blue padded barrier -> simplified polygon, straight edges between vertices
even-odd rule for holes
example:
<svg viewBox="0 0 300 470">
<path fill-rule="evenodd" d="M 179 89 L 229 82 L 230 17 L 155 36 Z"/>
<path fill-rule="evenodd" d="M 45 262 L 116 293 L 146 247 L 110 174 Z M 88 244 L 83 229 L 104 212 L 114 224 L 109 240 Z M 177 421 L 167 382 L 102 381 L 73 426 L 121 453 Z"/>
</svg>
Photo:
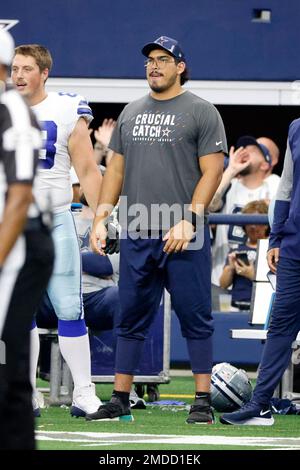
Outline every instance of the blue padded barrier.
<svg viewBox="0 0 300 470">
<path fill-rule="evenodd" d="M 214 352 L 213 357 L 214 363 L 227 362 L 234 364 L 258 365 L 262 353 L 263 345 L 260 340 L 252 340 L 232 339 L 230 336 L 230 329 L 238 329 L 249 328 L 249 312 L 228 312 L 224 313 L 218 312 L 213 313 L 215 325 L 215 332 L 213 338 L 213 344 Z M 189 361 L 186 344 L 186 340 L 182 337 L 179 322 L 175 313 L 172 310 L 171 321 L 171 363 L 184 363 Z M 256 324 L 255 329 L 259 329 Z"/>
</svg>

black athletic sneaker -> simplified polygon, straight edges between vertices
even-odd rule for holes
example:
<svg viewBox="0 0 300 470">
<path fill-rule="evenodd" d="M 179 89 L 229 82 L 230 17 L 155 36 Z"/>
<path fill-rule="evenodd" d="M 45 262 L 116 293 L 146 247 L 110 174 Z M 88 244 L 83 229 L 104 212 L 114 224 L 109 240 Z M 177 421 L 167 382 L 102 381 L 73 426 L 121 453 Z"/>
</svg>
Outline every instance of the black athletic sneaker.
<svg viewBox="0 0 300 470">
<path fill-rule="evenodd" d="M 214 416 L 213 411 L 208 398 L 199 398 L 195 399 L 194 403 L 191 407 L 186 423 L 191 424 L 214 424 Z"/>
<path fill-rule="evenodd" d="M 103 405 L 101 405 L 95 413 L 86 414 L 86 420 L 91 421 L 99 420 L 104 421 L 120 421 L 129 422 L 135 420 L 131 414 L 130 408 L 124 406 L 119 398 L 113 396 L 109 402 Z"/>
</svg>

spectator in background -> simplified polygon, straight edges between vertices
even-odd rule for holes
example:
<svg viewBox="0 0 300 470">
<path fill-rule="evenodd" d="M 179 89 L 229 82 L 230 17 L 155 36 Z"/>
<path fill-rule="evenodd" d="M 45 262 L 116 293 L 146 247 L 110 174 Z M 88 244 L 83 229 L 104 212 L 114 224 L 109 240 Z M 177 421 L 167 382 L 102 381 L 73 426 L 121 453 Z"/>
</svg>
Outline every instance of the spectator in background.
<svg viewBox="0 0 300 470">
<path fill-rule="evenodd" d="M 248 310 L 250 306 L 252 290 L 252 282 L 255 276 L 255 263 L 257 251 L 257 244 L 259 239 L 263 239 L 268 237 L 269 225 L 263 225 L 247 224 L 244 228 L 247 237 L 247 241 L 239 246 L 238 251 L 234 250 L 230 250 L 225 267 L 220 278 L 220 286 L 225 289 L 232 286 L 232 306 L 236 307 L 240 310 Z M 242 210 L 242 214 L 268 214 L 268 206 L 264 200 L 249 202 Z"/>
<path fill-rule="evenodd" d="M 108 149 L 108 145 L 116 122 L 112 119 L 104 119 L 103 123 L 94 131 L 94 135 L 96 140 L 94 147 L 94 157 L 97 164 L 101 170 L 102 175 L 110 161 L 112 155 L 112 151 Z M 80 203 L 81 192 L 79 179 L 73 166 L 72 166 L 70 174 L 73 191 L 73 203 Z M 93 134 L 93 129 L 90 129 L 90 134 Z M 105 162 L 105 165 L 101 164 Z"/>
<path fill-rule="evenodd" d="M 113 153 L 108 147 L 112 134 L 114 128 L 116 123 L 113 119 L 109 119 L 105 118 L 99 128 L 94 131 L 95 142 L 94 149 L 94 153 L 97 164 L 102 166 L 105 161 L 105 166 L 109 166 L 108 165 L 111 159 Z"/>
<path fill-rule="evenodd" d="M 264 145 L 269 151 L 269 152 L 271 159 L 271 165 L 266 177 L 268 184 L 274 184 L 274 182 L 277 186 L 279 183 L 280 177 L 276 174 L 273 173 L 274 167 L 278 164 L 280 156 L 280 152 L 278 147 L 275 142 L 271 139 L 267 137 L 260 137 L 256 139 L 258 143 Z"/>
<path fill-rule="evenodd" d="M 231 146 L 230 153 L 229 164 L 223 174 L 222 180 L 212 201 L 209 208 L 212 212 L 221 210 L 225 214 L 230 214 L 239 213 L 246 204 L 251 201 L 265 199 L 267 202 L 275 196 L 279 181 L 268 181 L 268 176 L 271 166 L 271 159 L 270 152 L 266 146 L 258 142 L 254 137 L 248 136 L 243 136 L 237 140 L 236 149 Z M 212 258 L 213 262 L 212 277 L 212 283 L 218 286 L 220 278 L 229 249 L 237 248 L 239 244 L 244 243 L 245 239 L 245 234 L 242 228 L 234 225 L 217 225 L 215 240 L 212 249 Z"/>
<path fill-rule="evenodd" d="M 92 252 L 89 241 L 94 214 L 89 207 L 84 195 L 82 194 L 80 200 L 82 204 L 82 211 L 78 212 L 74 217 L 81 251 L 82 267 L 83 296 L 85 315 L 88 325 L 94 329 L 102 330 L 109 329 L 113 329 L 115 321 L 119 314 L 119 296 L 118 292 L 119 270 L 119 257 L 118 240 L 116 240 L 116 244 L 113 252 L 103 257 L 99 257 L 96 253 Z M 110 219 L 110 224 L 115 224 L 112 228 L 116 233 L 119 229 L 118 222 L 114 214 Z"/>
</svg>

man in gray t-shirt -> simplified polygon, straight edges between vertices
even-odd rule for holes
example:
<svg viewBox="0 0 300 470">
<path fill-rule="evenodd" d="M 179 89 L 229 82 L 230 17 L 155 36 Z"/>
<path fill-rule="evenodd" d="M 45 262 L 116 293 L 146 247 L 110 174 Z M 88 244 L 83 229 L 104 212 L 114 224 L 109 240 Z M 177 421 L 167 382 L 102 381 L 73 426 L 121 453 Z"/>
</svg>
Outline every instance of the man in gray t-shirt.
<svg viewBox="0 0 300 470">
<path fill-rule="evenodd" d="M 222 120 L 216 108 L 210 103 L 198 97 L 189 91 L 185 92 L 167 100 L 158 100 L 150 94 L 126 106 L 120 116 L 109 146 L 115 152 L 124 156 L 125 162 L 124 177 L 122 193 L 127 199 L 121 197 L 121 225 L 127 224 L 122 215 L 127 213 L 122 210 L 122 203 L 126 202 L 128 208 L 138 204 L 147 209 L 151 215 L 151 206 L 165 204 L 171 207 L 175 204 L 180 208 L 191 203 L 194 191 L 202 175 L 201 168 L 199 164 L 199 157 L 219 152 L 226 151 L 226 139 Z M 155 216 L 159 212 L 152 209 L 151 221 L 146 218 L 144 228 L 161 228 L 161 224 Z M 179 209 L 175 221 L 171 219 L 170 224 L 179 222 L 183 213 Z M 131 223 L 131 227 L 135 228 L 135 224 Z M 133 216 L 127 222 L 132 222 Z"/>
<path fill-rule="evenodd" d="M 187 418 L 188 423 L 212 423 L 214 419 L 210 403 L 210 377 L 212 366 L 212 326 L 210 282 L 210 244 L 208 228 L 203 222 L 203 216 L 217 188 L 222 176 L 224 154 L 227 150 L 225 133 L 221 117 L 213 105 L 182 88 L 188 77 L 184 53 L 176 40 L 163 36 L 143 47 L 142 52 L 146 57 L 146 75 L 151 90 L 150 94 L 126 106 L 119 118 L 109 146 L 114 153 L 103 182 L 101 197 L 91 236 L 93 250 L 102 254 L 106 239 L 105 220 L 120 196 L 120 221 L 122 229 L 119 290 L 121 309 L 115 365 L 116 374 L 114 390 L 110 402 L 93 414 L 87 415 L 86 420 L 132 420 L 128 400 L 133 377 L 138 367 L 144 340 L 158 308 L 164 287 L 170 291 L 172 304 L 180 321 L 182 333 L 186 339 L 195 383 L 195 401 Z"/>
</svg>

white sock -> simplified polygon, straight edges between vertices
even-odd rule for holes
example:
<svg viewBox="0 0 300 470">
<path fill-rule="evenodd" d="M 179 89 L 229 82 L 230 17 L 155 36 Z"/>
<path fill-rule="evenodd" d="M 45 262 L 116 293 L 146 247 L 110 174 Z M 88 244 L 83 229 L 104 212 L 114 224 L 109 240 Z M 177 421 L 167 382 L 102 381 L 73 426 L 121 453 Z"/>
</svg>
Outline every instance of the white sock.
<svg viewBox="0 0 300 470">
<path fill-rule="evenodd" d="M 70 369 L 74 383 L 74 387 L 78 387 L 89 386 L 91 383 L 91 367 L 90 348 L 88 334 L 82 336 L 74 337 L 59 336 L 59 344 L 61 353 L 66 362 Z"/>
<path fill-rule="evenodd" d="M 40 341 L 39 339 L 38 328 L 36 327 L 31 330 L 30 335 L 30 379 L 33 390 L 34 391 L 36 387 L 36 375 L 39 356 L 40 348 Z"/>
</svg>

